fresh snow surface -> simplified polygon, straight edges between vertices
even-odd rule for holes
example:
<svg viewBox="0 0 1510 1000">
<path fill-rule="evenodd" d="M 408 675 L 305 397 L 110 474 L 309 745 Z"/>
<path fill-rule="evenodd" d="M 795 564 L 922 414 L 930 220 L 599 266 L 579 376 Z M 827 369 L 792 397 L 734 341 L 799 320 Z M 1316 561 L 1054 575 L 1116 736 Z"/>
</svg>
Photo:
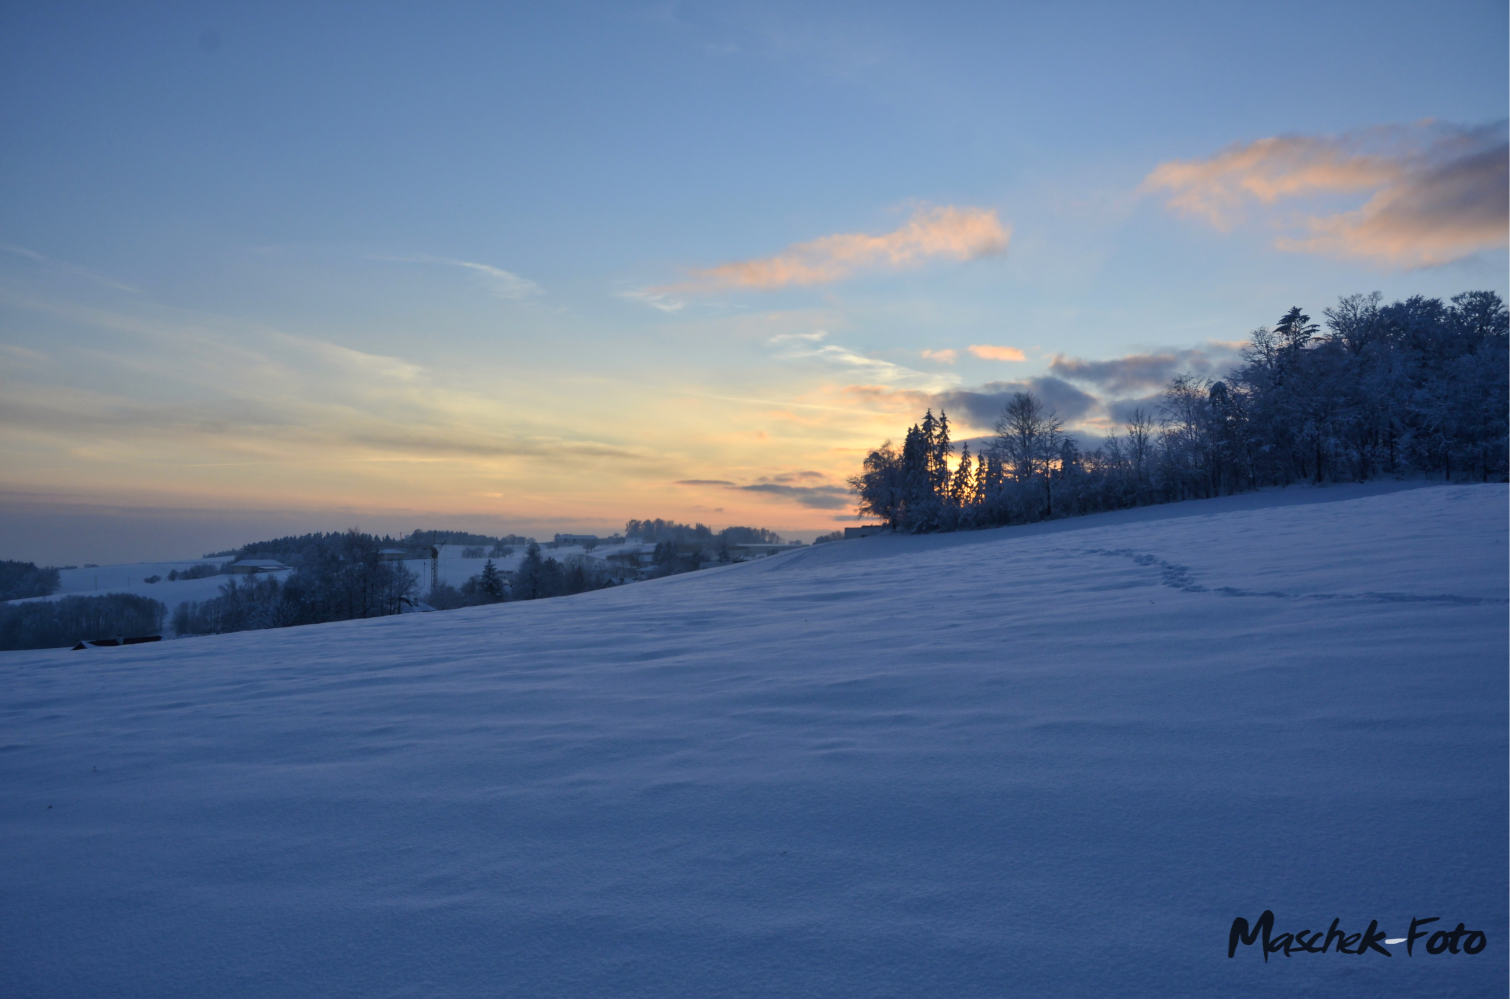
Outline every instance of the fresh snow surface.
<svg viewBox="0 0 1510 1000">
<path fill-rule="evenodd" d="M 1384 491 L 1333 489 L 1244 496 L 979 533 L 864 539 L 577 597 L 104 650 L 3 653 L 0 816 L 0 992 L 9 995 L 774 995 L 1505 995 L 1507 980 L 1507 487 L 1490 484 Z M 1414 915 L 1486 932 L 1482 954 L 1349 955 L 1226 953 L 1230 923 L 1268 909 L 1283 930 L 1380 927 L 1400 938 Z"/>
</svg>

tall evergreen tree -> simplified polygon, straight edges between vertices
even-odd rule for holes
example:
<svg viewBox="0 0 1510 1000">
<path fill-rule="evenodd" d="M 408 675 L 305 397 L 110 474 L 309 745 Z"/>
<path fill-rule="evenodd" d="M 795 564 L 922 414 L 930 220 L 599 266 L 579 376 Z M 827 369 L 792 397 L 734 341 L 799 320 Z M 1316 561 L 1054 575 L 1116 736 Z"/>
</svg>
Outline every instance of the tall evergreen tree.
<svg viewBox="0 0 1510 1000">
<path fill-rule="evenodd" d="M 930 475 L 932 491 L 936 500 L 941 501 L 946 497 L 949 488 L 950 476 L 948 461 L 953 452 L 953 446 L 950 440 L 950 429 L 946 413 L 942 409 L 935 425 L 930 452 Z"/>
<path fill-rule="evenodd" d="M 968 441 L 962 447 L 960 461 L 954 473 L 949 495 L 951 506 L 957 509 L 970 506 L 974 499 L 974 473 Z"/>
<path fill-rule="evenodd" d="M 504 580 L 491 559 L 488 559 L 480 575 L 478 589 L 492 603 L 502 602 L 505 598 L 505 585 Z"/>
</svg>

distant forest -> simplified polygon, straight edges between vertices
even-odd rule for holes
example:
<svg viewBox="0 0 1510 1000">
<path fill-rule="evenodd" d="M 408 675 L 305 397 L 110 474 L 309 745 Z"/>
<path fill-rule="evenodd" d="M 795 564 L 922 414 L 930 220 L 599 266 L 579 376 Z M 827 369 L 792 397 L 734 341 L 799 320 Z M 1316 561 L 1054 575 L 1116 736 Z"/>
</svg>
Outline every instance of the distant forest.
<svg viewBox="0 0 1510 1000">
<path fill-rule="evenodd" d="M 708 526 L 701 524 L 690 525 L 658 519 L 650 520 L 631 520 L 626 523 L 625 537 L 649 543 L 695 543 L 708 545 L 767 544 L 781 544 L 782 537 L 769 529 L 740 526 L 731 526 L 716 532 Z"/>
<path fill-rule="evenodd" d="M 529 544 L 534 540 L 515 535 L 491 536 L 460 531 L 422 530 L 417 529 L 408 536 L 369 536 L 382 548 L 408 550 L 415 559 L 428 558 L 430 547 L 441 545 L 459 545 L 491 550 L 493 556 L 507 555 L 504 549 Z M 348 532 L 316 532 L 296 536 L 287 536 L 243 545 L 239 549 L 207 554 L 204 558 L 233 557 L 237 559 L 275 559 L 294 566 L 315 546 L 337 544 Z"/>
<path fill-rule="evenodd" d="M 867 456 L 861 473 L 848 480 L 860 512 L 906 532 L 944 531 L 1020 523 L 1309 481 L 1316 483 L 1362 481 L 1380 476 L 1437 475 L 1445 481 L 1505 481 L 1510 470 L 1507 411 L 1510 406 L 1510 315 L 1495 292 L 1459 294 L 1448 302 L 1420 297 L 1381 306 L 1379 294 L 1348 297 L 1324 311 L 1325 329 L 1294 307 L 1273 327 L 1255 329 L 1239 365 L 1220 380 L 1179 374 L 1168 383 L 1153 410 L 1135 409 L 1123 430 L 1087 452 L 1065 433 L 1059 416 L 1031 393 L 1015 393 L 1004 407 L 989 443 L 972 457 L 967 444 L 955 464 L 947 414 L 928 413 L 906 433 L 900 449 L 887 443 Z"/>
</svg>

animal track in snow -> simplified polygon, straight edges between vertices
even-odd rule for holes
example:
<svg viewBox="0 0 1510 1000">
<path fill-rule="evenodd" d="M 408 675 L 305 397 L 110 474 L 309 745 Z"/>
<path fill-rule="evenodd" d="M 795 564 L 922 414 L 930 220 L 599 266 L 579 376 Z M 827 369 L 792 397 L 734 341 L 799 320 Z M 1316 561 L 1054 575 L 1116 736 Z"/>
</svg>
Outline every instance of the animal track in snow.
<svg viewBox="0 0 1510 1000">
<path fill-rule="evenodd" d="M 1211 593 L 1237 597 L 1265 597 L 1296 600 L 1350 600 L 1385 603 L 1439 603 L 1469 606 L 1510 604 L 1510 600 L 1503 598 L 1483 598 L 1449 594 L 1420 595 L 1395 592 L 1323 593 L 1292 593 L 1281 591 L 1261 591 L 1232 587 L 1208 587 L 1196 582 L 1189 567 L 1170 562 L 1152 554 L 1136 552 L 1130 549 L 1087 549 L 1090 554 L 1128 558 L 1140 566 L 1158 566 L 1162 585 L 1183 591 L 1195 593 Z"/>
</svg>

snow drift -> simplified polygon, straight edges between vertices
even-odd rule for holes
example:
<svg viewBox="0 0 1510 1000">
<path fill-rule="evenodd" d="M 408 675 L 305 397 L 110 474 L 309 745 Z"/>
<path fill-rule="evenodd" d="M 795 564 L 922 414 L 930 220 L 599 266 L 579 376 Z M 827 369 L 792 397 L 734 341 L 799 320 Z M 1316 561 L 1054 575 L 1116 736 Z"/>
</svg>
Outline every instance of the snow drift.
<svg viewBox="0 0 1510 1000">
<path fill-rule="evenodd" d="M 1 992 L 8 994 L 929 994 L 1503 994 L 1507 960 L 1507 487 L 1493 485 L 1383 491 L 1345 488 L 1240 496 L 967 535 L 869 538 L 579 597 L 99 650 L 3 653 Z M 1271 909 L 1281 930 L 1380 927 L 1400 938 L 1414 916 L 1484 931 L 1482 954 L 1293 954 L 1227 953 L 1229 927 Z"/>
</svg>

